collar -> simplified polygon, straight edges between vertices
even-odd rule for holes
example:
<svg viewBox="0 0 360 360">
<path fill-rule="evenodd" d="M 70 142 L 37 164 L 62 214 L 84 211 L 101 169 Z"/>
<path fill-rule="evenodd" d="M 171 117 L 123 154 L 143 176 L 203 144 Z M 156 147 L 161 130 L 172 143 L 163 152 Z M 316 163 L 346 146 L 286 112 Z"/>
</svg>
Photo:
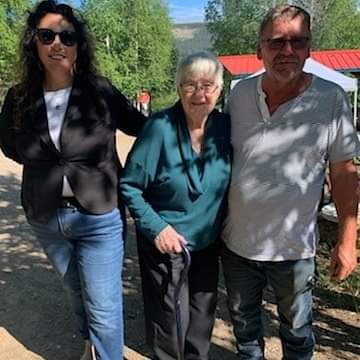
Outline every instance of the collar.
<svg viewBox="0 0 360 360">
<path fill-rule="evenodd" d="M 189 191 L 192 198 L 196 199 L 206 191 L 207 187 L 207 178 L 206 174 L 209 161 L 205 161 L 212 155 L 214 150 L 213 147 L 216 146 L 210 139 L 217 136 L 216 121 L 213 121 L 213 117 L 216 116 L 217 111 L 213 110 L 209 115 L 205 128 L 204 141 L 204 145 L 202 154 L 202 158 L 204 162 L 203 175 L 201 176 L 197 163 L 199 159 L 198 155 L 192 150 L 190 135 L 183 108 L 179 100 L 174 106 L 173 109 L 176 121 L 176 127 L 178 146 L 186 177 Z"/>
</svg>

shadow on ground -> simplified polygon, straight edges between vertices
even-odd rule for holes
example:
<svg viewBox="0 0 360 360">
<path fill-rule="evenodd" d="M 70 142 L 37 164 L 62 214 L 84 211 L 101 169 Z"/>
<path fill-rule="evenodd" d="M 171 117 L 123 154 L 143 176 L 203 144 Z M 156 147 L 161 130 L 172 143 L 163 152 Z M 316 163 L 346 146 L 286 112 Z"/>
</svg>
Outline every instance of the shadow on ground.
<svg viewBox="0 0 360 360">
<path fill-rule="evenodd" d="M 17 177 L 13 175 L 0 176 L 0 303 L 0 326 L 5 328 L 15 339 L 31 351 L 47 359 L 77 359 L 81 346 L 76 335 L 73 330 L 74 326 L 73 319 L 58 280 L 43 254 L 28 225 L 19 202 L 20 190 L 20 183 Z"/>
<path fill-rule="evenodd" d="M 0 327 L 4 327 L 15 339 L 31 351 L 47 360 L 72 360 L 79 359 L 82 347 L 82 342 L 75 330 L 76 326 L 59 281 L 47 261 L 28 226 L 19 202 L 20 183 L 16 175 L 0 176 Z M 326 359 L 354 359 L 360 357 L 359 328 L 348 323 L 335 313 L 328 310 L 338 294 L 331 292 L 326 293 L 326 304 L 321 299 L 322 295 L 319 291 L 317 299 L 317 309 L 315 313 L 315 331 L 319 343 L 318 352 L 327 351 Z M 127 346 L 143 355 L 149 354 L 144 339 L 144 326 L 139 273 L 134 236 L 134 229 L 130 219 L 124 267 L 124 296 Z M 234 360 L 234 343 L 227 311 L 224 284 L 220 280 L 217 318 L 211 353 L 211 359 Z M 277 336 L 277 318 L 275 314 L 272 297 L 267 293 L 268 304 L 265 309 L 263 318 L 268 342 Z M 269 359 L 280 359 L 278 341 L 274 353 Z"/>
</svg>

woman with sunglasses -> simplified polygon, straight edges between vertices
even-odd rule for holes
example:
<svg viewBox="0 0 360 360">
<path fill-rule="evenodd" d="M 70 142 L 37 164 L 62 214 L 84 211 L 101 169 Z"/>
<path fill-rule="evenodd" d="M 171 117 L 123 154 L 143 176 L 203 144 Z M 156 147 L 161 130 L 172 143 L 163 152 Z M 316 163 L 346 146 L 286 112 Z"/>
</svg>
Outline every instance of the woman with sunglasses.
<svg viewBox="0 0 360 360">
<path fill-rule="evenodd" d="M 137 239 L 144 303 L 147 341 L 154 353 L 153 359 L 162 360 L 192 359 L 203 360 L 208 359 L 210 340 L 215 318 L 218 275 L 218 241 L 225 208 L 226 191 L 230 180 L 230 117 L 214 109 L 223 85 L 223 69 L 221 63 L 212 54 L 201 52 L 189 55 L 180 62 L 176 75 L 176 87 L 180 99 L 174 106 L 154 115 L 144 127 L 128 157 L 120 184 L 123 198 L 134 218 L 137 230 Z M 189 267 L 182 254 L 185 247 L 191 252 L 191 263 Z M 184 285 L 179 287 L 184 279 Z"/>
<path fill-rule="evenodd" d="M 71 7 L 51 1 L 41 1 L 27 18 L 25 31 L 21 43 L 21 57 L 22 71 L 20 83 L 8 91 L 2 110 L 0 121 L 0 146 L 6 156 L 23 165 L 22 203 L 28 220 L 49 259 L 70 295 L 72 304 L 79 321 L 80 331 L 86 341 L 85 351 L 81 359 L 119 360 L 123 358 L 123 329 L 121 272 L 123 260 L 123 223 L 118 204 L 117 184 L 121 166 L 115 149 L 115 131 L 119 129 L 131 135 L 136 135 L 146 120 L 107 79 L 97 76 L 93 63 L 93 55 L 85 25 L 74 13 Z"/>
</svg>

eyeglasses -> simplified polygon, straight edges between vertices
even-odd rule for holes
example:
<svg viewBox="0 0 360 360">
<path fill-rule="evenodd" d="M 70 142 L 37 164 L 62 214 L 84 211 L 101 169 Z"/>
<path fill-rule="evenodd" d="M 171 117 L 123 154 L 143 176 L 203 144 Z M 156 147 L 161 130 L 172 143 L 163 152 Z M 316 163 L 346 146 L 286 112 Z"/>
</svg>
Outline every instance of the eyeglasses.
<svg viewBox="0 0 360 360">
<path fill-rule="evenodd" d="M 60 32 L 56 32 L 50 29 L 44 28 L 40 28 L 36 30 L 36 34 L 40 42 L 45 45 L 49 45 L 53 43 L 56 37 L 56 35 L 60 35 L 59 36 L 61 43 L 68 47 L 74 46 L 77 42 L 77 36 L 76 32 L 67 30 L 64 30 Z"/>
<path fill-rule="evenodd" d="M 184 92 L 188 94 L 192 94 L 199 90 L 203 90 L 205 94 L 211 94 L 215 92 L 215 91 L 218 87 L 219 86 L 212 82 L 197 83 L 191 82 L 186 82 L 181 84 L 181 87 Z"/>
<path fill-rule="evenodd" d="M 284 47 L 286 43 L 289 43 L 293 49 L 299 50 L 304 49 L 308 46 L 309 37 L 296 37 L 289 39 L 281 38 L 263 39 L 262 42 L 265 42 L 269 48 L 269 49 L 276 50 L 280 50 Z"/>
</svg>

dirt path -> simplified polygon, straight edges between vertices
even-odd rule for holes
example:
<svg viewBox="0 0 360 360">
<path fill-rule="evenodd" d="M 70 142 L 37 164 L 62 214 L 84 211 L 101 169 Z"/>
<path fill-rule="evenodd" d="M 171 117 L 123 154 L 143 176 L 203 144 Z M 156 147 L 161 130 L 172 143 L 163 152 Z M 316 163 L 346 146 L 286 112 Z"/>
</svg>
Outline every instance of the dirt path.
<svg viewBox="0 0 360 360">
<path fill-rule="evenodd" d="M 34 238 L 26 222 L 19 200 L 21 168 L 14 163 L 5 159 L 0 152 L 0 360 L 33 360 L 37 359 L 56 360 L 79 360 L 82 348 L 82 341 L 75 332 L 75 324 L 59 282 Z M 360 315 L 338 306 L 338 294 L 322 291 L 316 301 L 315 328 L 318 343 L 315 360 L 360 359 Z M 134 244 L 134 229 L 130 223 L 124 267 L 124 289 L 126 336 L 126 359 L 131 360 L 145 359 L 147 352 L 144 342 L 144 330 L 140 282 L 136 251 Z M 213 337 L 213 346 L 211 352 L 212 359 L 232 360 L 236 358 L 234 354 L 234 344 L 225 303 L 225 289 L 221 281 L 219 287 L 220 294 L 216 324 Z M 279 341 L 277 335 L 277 318 L 270 297 L 264 312 L 264 321 L 266 329 L 267 353 L 267 360 L 281 359 Z M 123 160 L 133 139 L 121 137 L 120 154 Z"/>
</svg>

